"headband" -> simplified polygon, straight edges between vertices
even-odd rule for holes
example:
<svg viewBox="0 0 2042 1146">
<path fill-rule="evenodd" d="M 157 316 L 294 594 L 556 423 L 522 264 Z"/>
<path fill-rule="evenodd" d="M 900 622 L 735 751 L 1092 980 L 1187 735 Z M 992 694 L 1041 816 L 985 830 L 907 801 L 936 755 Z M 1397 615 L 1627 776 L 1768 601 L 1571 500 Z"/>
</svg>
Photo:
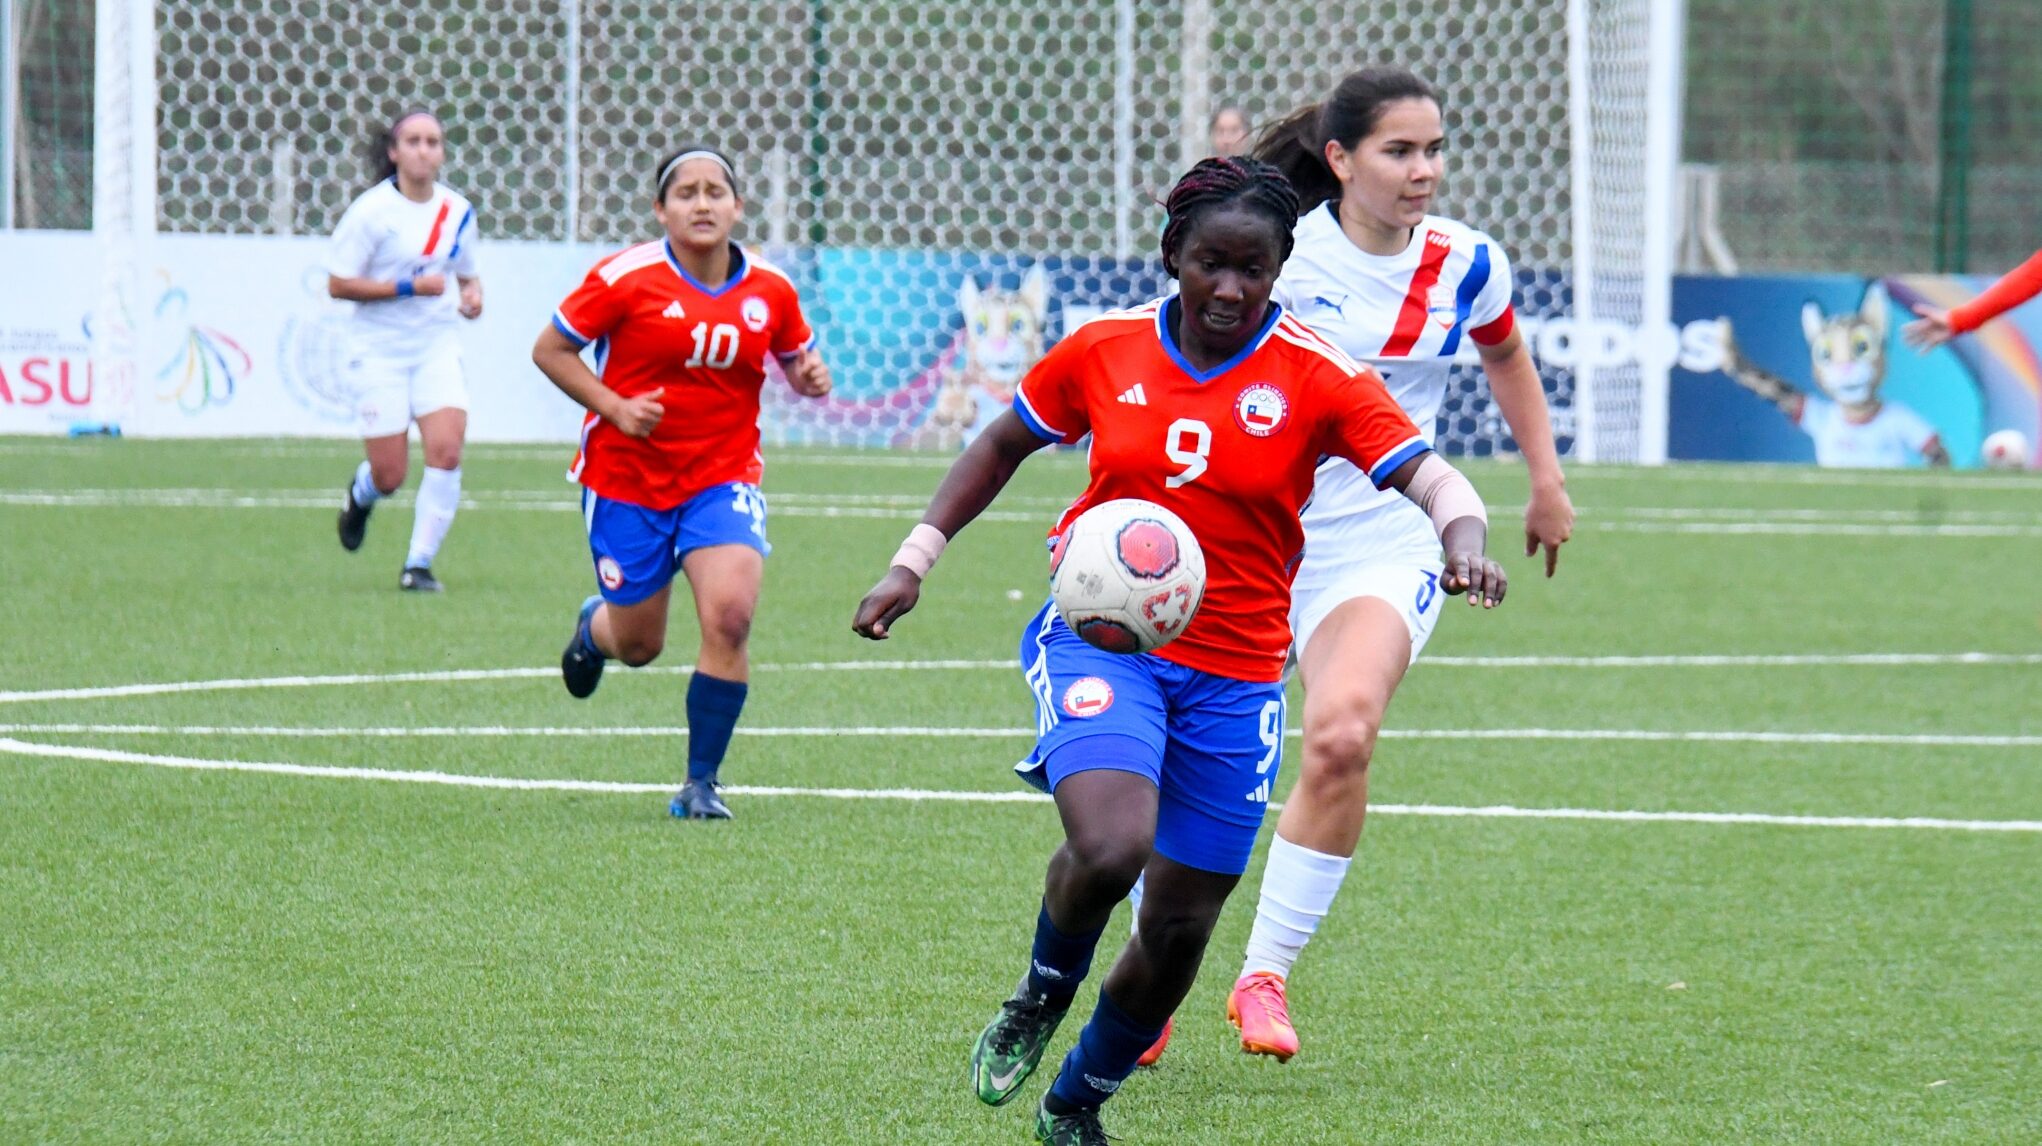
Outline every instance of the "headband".
<svg viewBox="0 0 2042 1146">
<path fill-rule="evenodd" d="M 682 153 L 669 162 L 660 172 L 655 184 L 663 195 L 669 178 L 680 165 L 693 159 L 709 159 L 723 169 L 734 188 L 735 175 L 730 163 L 717 153 L 706 150 L 690 150 Z"/>
</svg>

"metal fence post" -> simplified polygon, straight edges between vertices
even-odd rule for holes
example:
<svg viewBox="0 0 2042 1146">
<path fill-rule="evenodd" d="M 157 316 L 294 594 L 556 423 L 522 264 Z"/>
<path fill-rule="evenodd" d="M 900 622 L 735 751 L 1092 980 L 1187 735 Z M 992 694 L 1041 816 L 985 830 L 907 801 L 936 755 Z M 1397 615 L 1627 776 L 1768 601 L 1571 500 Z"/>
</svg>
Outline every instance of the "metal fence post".
<svg viewBox="0 0 2042 1146">
<path fill-rule="evenodd" d="M 1967 270 L 1969 238 L 1968 174 L 1971 160 L 1972 0 L 1945 0 L 1944 59 L 1940 114 L 1940 136 L 1935 234 L 1937 272 L 1942 273 L 1963 273 Z"/>
</svg>

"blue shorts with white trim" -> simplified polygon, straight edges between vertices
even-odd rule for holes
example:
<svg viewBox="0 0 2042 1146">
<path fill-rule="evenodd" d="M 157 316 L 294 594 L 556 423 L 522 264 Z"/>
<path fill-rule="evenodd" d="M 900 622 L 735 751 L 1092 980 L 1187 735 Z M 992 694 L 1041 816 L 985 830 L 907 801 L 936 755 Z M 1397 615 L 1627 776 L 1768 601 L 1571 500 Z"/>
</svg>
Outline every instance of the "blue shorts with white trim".
<svg viewBox="0 0 2042 1146">
<path fill-rule="evenodd" d="M 735 482 L 709 487 L 675 508 L 660 510 L 608 498 L 584 488 L 583 510 L 599 591 L 607 602 L 624 607 L 645 600 L 669 585 L 689 551 L 716 545 L 741 544 L 769 556 L 771 549 L 766 537 L 766 502 L 756 486 Z"/>
<path fill-rule="evenodd" d="M 1172 860 L 1200 870 L 1237 875 L 1245 870 L 1280 767 L 1285 719 L 1285 695 L 1281 683 L 1241 681 L 1185 667 L 1152 655 L 1120 655 L 1097 649 L 1073 633 L 1049 604 L 1025 627 L 1020 646 L 1021 663 L 1038 707 L 1038 743 L 1016 770 L 1032 785 L 1052 791 L 1067 775 L 1106 768 L 1144 775 L 1159 792 L 1154 850 Z"/>
</svg>

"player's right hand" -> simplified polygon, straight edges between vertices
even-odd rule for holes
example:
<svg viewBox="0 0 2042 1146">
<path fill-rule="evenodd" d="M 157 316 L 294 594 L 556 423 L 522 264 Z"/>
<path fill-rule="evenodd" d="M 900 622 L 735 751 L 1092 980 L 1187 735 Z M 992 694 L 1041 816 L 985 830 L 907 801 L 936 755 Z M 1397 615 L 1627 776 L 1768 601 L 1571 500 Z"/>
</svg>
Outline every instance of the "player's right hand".
<svg viewBox="0 0 2042 1146">
<path fill-rule="evenodd" d="M 435 297 L 444 294 L 446 287 L 446 276 L 441 273 L 429 273 L 417 276 L 411 280 L 414 294 L 423 297 Z"/>
<path fill-rule="evenodd" d="M 605 416 L 629 437 L 644 438 L 650 435 L 663 416 L 664 408 L 659 399 L 663 393 L 663 387 L 634 397 L 620 399 Z"/>
<path fill-rule="evenodd" d="M 887 574 L 861 601 L 854 616 L 853 629 L 858 635 L 874 640 L 887 640 L 891 624 L 914 608 L 919 598 L 921 578 L 905 567 L 896 565 L 890 568 Z"/>
<path fill-rule="evenodd" d="M 1902 337 L 1907 344 L 1919 351 L 1925 351 L 1947 343 L 1955 336 L 1955 332 L 1950 328 L 1948 310 L 1917 304 L 1913 309 L 1919 318 L 1902 326 Z"/>
</svg>

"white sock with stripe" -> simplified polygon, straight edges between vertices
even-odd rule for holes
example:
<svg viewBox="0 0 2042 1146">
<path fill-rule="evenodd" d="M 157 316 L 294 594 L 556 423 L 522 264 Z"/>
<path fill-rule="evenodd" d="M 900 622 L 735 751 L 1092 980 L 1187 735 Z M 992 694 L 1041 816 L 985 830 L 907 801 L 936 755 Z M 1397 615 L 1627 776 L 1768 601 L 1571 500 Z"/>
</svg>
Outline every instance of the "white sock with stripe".
<svg viewBox="0 0 2042 1146">
<path fill-rule="evenodd" d="M 427 467 L 421 481 L 415 507 L 414 524 L 405 568 L 429 567 L 446 535 L 457 512 L 461 489 L 461 472 L 460 468 L 442 469 Z"/>
<path fill-rule="evenodd" d="M 1255 919 L 1247 947 L 1242 976 L 1264 971 L 1288 978 L 1292 966 L 1328 911 L 1351 865 L 1352 858 L 1323 854 L 1290 842 L 1279 835 L 1273 836 Z"/>
</svg>

